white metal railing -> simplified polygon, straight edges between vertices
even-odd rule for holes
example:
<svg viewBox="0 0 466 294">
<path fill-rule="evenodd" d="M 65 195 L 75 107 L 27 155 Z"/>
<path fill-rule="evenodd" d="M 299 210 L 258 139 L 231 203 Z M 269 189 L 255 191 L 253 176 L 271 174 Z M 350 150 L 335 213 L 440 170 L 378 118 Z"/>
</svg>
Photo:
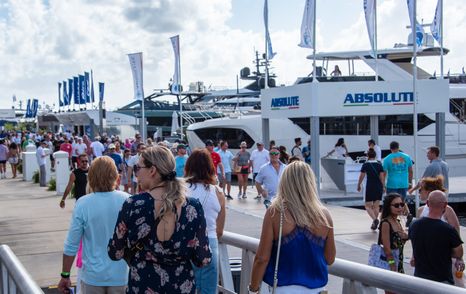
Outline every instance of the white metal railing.
<svg viewBox="0 0 466 294">
<path fill-rule="evenodd" d="M 362 293 L 377 293 L 377 288 L 399 293 L 417 294 L 421 293 L 425 294 L 450 293 L 466 293 L 466 289 L 398 273 L 377 268 L 337 258 L 334 263 L 328 268 L 331 275 L 340 277 L 344 279 L 341 293 L 345 294 Z M 230 232 L 225 232 L 219 241 L 219 264 L 220 284 L 217 289 L 225 293 L 235 293 L 229 259 L 227 246 L 232 246 L 242 249 L 240 284 L 239 294 L 248 293 L 247 289 L 250 279 L 254 255 L 259 244 L 258 239 Z"/>
<path fill-rule="evenodd" d="M 44 293 L 41 289 L 31 277 L 24 267 L 21 263 L 16 256 L 7 245 L 0 245 L 0 270 L 1 274 L 0 279 L 0 292 L 3 294 L 14 294 L 18 293 L 31 294 L 42 294 Z"/>
</svg>

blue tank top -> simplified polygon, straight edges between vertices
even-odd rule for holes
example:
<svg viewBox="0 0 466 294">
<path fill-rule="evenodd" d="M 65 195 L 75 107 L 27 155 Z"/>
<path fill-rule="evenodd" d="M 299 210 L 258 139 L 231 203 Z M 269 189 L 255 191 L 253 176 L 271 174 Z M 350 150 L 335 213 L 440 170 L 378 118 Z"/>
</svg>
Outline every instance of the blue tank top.
<svg viewBox="0 0 466 294">
<path fill-rule="evenodd" d="M 292 232 L 282 238 L 277 277 L 278 277 L 278 286 L 299 285 L 312 289 L 325 286 L 328 282 L 328 274 L 327 263 L 324 256 L 325 239 L 314 235 L 307 229 L 296 226 Z M 275 267 L 278 240 L 274 240 L 271 256 L 264 276 L 264 280 L 268 285 L 272 286 Z"/>
</svg>

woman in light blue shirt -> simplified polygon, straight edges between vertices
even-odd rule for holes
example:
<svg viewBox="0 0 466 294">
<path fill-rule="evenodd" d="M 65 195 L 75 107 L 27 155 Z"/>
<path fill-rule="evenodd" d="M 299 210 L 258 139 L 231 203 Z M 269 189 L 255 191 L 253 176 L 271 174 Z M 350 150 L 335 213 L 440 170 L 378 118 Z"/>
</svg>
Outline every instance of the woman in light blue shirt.
<svg viewBox="0 0 466 294">
<path fill-rule="evenodd" d="M 107 250 L 108 239 L 111 239 L 119 211 L 124 201 L 128 198 L 129 194 L 114 190 L 117 186 L 118 172 L 115 164 L 112 158 L 105 156 L 94 159 L 89 169 L 88 178 L 88 183 L 91 193 L 80 198 L 74 209 L 67 237 L 64 244 L 63 266 L 58 288 L 61 292 L 66 293 L 71 286 L 70 275 L 71 268 L 82 238 L 83 246 L 81 278 L 82 282 L 81 287 L 83 293 L 90 293 L 94 291 L 111 291 L 111 293 L 125 293 L 128 275 L 128 267 L 123 260 L 115 262 L 108 257 Z"/>
</svg>

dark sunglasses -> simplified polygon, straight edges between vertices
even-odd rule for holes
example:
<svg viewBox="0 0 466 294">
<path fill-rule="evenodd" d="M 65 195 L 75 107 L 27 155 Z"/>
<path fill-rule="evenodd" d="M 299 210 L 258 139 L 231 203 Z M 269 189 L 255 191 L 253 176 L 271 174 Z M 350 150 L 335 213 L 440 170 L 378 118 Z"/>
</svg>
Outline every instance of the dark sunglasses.
<svg viewBox="0 0 466 294">
<path fill-rule="evenodd" d="M 81 160 L 81 163 L 88 163 L 90 161 L 86 160 Z"/>
<path fill-rule="evenodd" d="M 278 155 L 281 153 L 277 152 L 269 152 L 270 155 Z"/>
<path fill-rule="evenodd" d="M 138 173 L 141 169 L 146 168 L 150 168 L 153 166 L 146 166 L 148 167 L 144 166 L 140 166 L 137 164 L 135 165 L 134 165 L 133 169 L 135 173 Z"/>
<path fill-rule="evenodd" d="M 396 208 L 404 207 L 405 205 L 405 203 L 401 202 L 403 203 L 398 203 L 390 205 Z"/>
</svg>

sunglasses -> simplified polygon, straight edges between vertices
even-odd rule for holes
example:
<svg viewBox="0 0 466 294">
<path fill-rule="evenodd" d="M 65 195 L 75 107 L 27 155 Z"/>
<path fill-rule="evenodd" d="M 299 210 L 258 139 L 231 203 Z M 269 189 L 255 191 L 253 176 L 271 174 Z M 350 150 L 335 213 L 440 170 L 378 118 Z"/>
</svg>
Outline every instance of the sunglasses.
<svg viewBox="0 0 466 294">
<path fill-rule="evenodd" d="M 81 163 L 88 163 L 90 161 L 86 160 L 81 160 Z"/>
<path fill-rule="evenodd" d="M 401 202 L 402 203 L 397 203 L 390 205 L 396 208 L 404 207 L 405 205 L 405 203 Z"/>
<path fill-rule="evenodd" d="M 135 173 L 137 173 L 142 169 L 147 168 L 151 168 L 151 166 L 145 167 L 147 166 L 140 166 L 137 164 L 135 165 L 134 165 L 133 169 Z"/>
<path fill-rule="evenodd" d="M 271 152 L 268 154 L 273 155 L 278 155 L 281 153 L 277 152 Z"/>
</svg>

